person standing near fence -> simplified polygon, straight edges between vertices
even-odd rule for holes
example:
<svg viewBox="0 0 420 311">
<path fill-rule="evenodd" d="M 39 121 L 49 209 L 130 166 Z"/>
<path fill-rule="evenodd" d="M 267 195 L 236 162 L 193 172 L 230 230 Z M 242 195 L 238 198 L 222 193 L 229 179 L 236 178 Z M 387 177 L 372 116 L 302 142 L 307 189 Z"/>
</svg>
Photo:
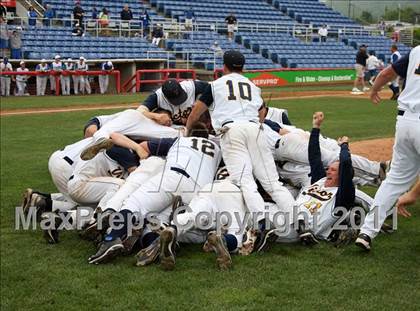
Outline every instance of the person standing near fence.
<svg viewBox="0 0 420 311">
<path fill-rule="evenodd" d="M 16 81 L 17 91 L 16 96 L 24 96 L 27 84 L 28 76 L 26 75 L 17 75 L 16 77 Z M 29 71 L 24 61 L 22 61 L 20 62 L 20 66 L 17 70 L 17 72 L 27 72 Z"/>
<path fill-rule="evenodd" d="M 11 76 L 7 75 L 1 75 L 0 78 L 1 92 L 1 96 L 10 96 L 10 90 L 11 80 Z M 8 60 L 8 58 L 4 57 L 3 60 L 0 65 L 0 70 L 1 72 L 8 71 L 13 71 L 13 68 L 11 64 Z"/>
<path fill-rule="evenodd" d="M 33 6 L 30 6 L 27 13 L 28 19 L 28 25 L 34 27 L 36 26 L 36 20 L 38 16 Z"/>
<path fill-rule="evenodd" d="M 45 7 L 46 10 L 45 10 L 43 18 L 44 18 L 43 23 L 43 25 L 48 27 L 52 25 L 52 20 L 55 16 L 55 13 L 51 6 L 52 5 L 46 4 Z"/>
<path fill-rule="evenodd" d="M 146 9 L 145 9 L 140 17 L 142 23 L 143 33 L 143 37 L 147 37 L 149 33 L 149 29 L 151 20 L 149 15 Z"/>
<path fill-rule="evenodd" d="M 50 80 L 51 92 L 56 91 L 56 81 L 55 77 L 58 75 L 60 75 L 61 85 L 62 90 L 63 88 L 63 76 L 62 78 L 61 73 L 63 70 L 63 62 L 62 64 L 60 55 L 56 55 L 54 58 L 54 62 L 51 65 L 52 74 L 50 76 Z"/>
<path fill-rule="evenodd" d="M 68 57 L 67 62 L 64 63 L 65 72 L 63 73 L 62 80 L 64 81 L 63 84 L 63 95 L 70 95 L 71 87 L 71 71 L 74 71 L 74 64 L 71 58 L 69 58 Z"/>
<path fill-rule="evenodd" d="M 109 84 L 109 73 L 111 73 L 114 69 L 113 63 L 110 61 L 106 61 L 108 62 L 103 63 L 101 67 L 101 70 L 107 73 L 103 75 L 99 75 L 99 80 L 100 92 L 101 94 L 105 94 L 107 92 Z"/>
<path fill-rule="evenodd" d="M 193 23 L 195 19 L 195 15 L 192 7 L 191 7 L 186 11 L 185 12 L 185 30 L 188 31 L 194 30 L 193 29 Z"/>
<path fill-rule="evenodd" d="M 22 57 L 22 31 L 21 27 L 17 27 L 16 30 L 13 31 L 10 37 L 11 59 L 21 59 Z"/>
<path fill-rule="evenodd" d="M 73 17 L 75 21 L 74 24 L 78 23 L 81 25 L 83 25 L 83 20 L 85 12 L 83 8 L 81 7 L 80 2 L 81 1 L 77 1 L 73 10 Z"/>
<path fill-rule="evenodd" d="M 91 89 L 89 81 L 89 77 L 86 75 L 76 75 L 74 81 L 74 88 L 75 94 L 79 94 L 79 90 L 81 94 L 91 94 Z M 76 72 L 87 72 L 88 70 L 88 66 L 86 62 L 86 60 L 82 55 L 79 59 L 79 61 L 75 64 L 75 68 Z"/>
<path fill-rule="evenodd" d="M 320 42 L 326 42 L 327 40 L 328 32 L 327 25 L 323 24 L 325 25 L 322 25 L 318 31 L 318 34 L 320 38 Z"/>
<path fill-rule="evenodd" d="M 43 75 L 38 75 L 36 76 L 37 96 L 44 96 L 45 94 L 46 87 L 48 78 L 48 74 L 41 74 Z M 45 59 L 42 59 L 40 64 L 37 65 L 35 70 L 40 73 L 45 73 L 49 71 L 49 67 Z"/>
</svg>

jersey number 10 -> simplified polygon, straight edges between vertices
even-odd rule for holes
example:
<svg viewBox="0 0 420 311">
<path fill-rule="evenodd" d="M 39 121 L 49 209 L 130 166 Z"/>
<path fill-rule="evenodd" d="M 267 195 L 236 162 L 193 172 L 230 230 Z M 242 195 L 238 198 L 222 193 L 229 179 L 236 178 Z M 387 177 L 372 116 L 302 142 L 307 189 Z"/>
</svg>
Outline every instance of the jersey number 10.
<svg viewBox="0 0 420 311">
<path fill-rule="evenodd" d="M 241 99 L 251 101 L 252 99 L 251 91 L 251 87 L 248 83 L 242 82 L 238 82 L 239 94 Z M 236 100 L 237 98 L 234 93 L 233 83 L 232 80 L 227 80 L 226 83 L 228 87 L 229 93 L 228 100 Z"/>
</svg>

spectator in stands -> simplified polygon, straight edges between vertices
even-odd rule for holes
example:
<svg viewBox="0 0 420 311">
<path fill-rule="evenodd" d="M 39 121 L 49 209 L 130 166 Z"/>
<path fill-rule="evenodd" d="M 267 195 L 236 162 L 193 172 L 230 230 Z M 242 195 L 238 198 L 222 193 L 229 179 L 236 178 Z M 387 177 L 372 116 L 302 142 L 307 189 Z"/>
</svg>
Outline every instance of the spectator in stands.
<svg viewBox="0 0 420 311">
<path fill-rule="evenodd" d="M 99 19 L 98 21 L 101 28 L 106 29 L 105 31 L 105 35 L 109 35 L 108 24 L 109 26 L 109 13 L 107 9 L 105 8 L 104 7 L 99 15 Z"/>
<path fill-rule="evenodd" d="M 384 20 L 382 18 L 378 24 L 378 29 L 379 29 L 382 36 L 386 35 L 385 34 L 386 24 Z"/>
<path fill-rule="evenodd" d="M 232 11 L 225 19 L 226 25 L 227 23 L 227 29 L 229 41 L 233 39 L 233 35 L 237 24 L 237 19 Z"/>
<path fill-rule="evenodd" d="M 101 66 L 101 70 L 107 73 L 108 74 L 103 75 L 99 75 L 99 82 L 100 92 L 101 94 L 105 94 L 107 92 L 109 84 L 109 73 L 113 71 L 114 69 L 114 67 L 111 61 L 106 61 L 108 62 L 104 62 Z"/>
<path fill-rule="evenodd" d="M 323 24 L 325 25 L 322 25 L 318 31 L 319 39 L 320 37 L 320 42 L 326 42 L 327 40 L 328 32 L 327 25 Z"/>
<path fill-rule="evenodd" d="M 223 51 L 221 47 L 219 45 L 217 41 L 215 41 L 211 47 L 209 49 L 214 52 L 215 56 L 218 57 L 222 57 L 223 55 Z"/>
<path fill-rule="evenodd" d="M 185 28 L 188 32 L 189 31 L 193 30 L 193 23 L 195 19 L 195 17 L 194 12 L 192 7 L 188 7 L 190 8 L 184 13 L 185 15 Z"/>
<path fill-rule="evenodd" d="M 145 37 L 147 37 L 149 33 L 150 29 L 150 25 L 151 19 L 149 15 L 147 10 L 145 8 L 140 18 L 142 23 L 143 35 Z"/>
<path fill-rule="evenodd" d="M 121 20 L 126 21 L 131 21 L 133 18 L 133 14 L 131 10 L 128 5 L 129 4 L 125 4 L 122 11 L 121 10 L 120 17 L 121 15 Z"/>
<path fill-rule="evenodd" d="M 31 26 L 36 26 L 36 20 L 38 16 L 33 6 L 30 6 L 27 13 L 28 19 L 28 25 Z"/>
<path fill-rule="evenodd" d="M 78 22 L 74 27 L 72 31 L 72 35 L 75 36 L 84 36 L 84 31 L 83 27 L 80 26 Z"/>
<path fill-rule="evenodd" d="M 383 67 L 383 62 L 376 57 L 376 55 L 375 51 L 371 50 L 373 51 L 369 51 L 369 57 L 366 62 L 366 67 L 368 71 L 369 79 L 369 84 L 372 85 L 373 85 L 375 79 L 378 74 L 378 70 L 382 67 Z"/>
<path fill-rule="evenodd" d="M 4 19 L 5 21 L 7 18 L 7 10 L 6 6 L 3 5 L 3 2 L 1 2 L 0 5 L 0 17 Z"/>
<path fill-rule="evenodd" d="M 1 96 L 10 96 L 10 92 L 11 76 L 7 75 L 1 75 L 0 78 L 0 84 L 1 92 Z M 4 57 L 3 60 L 0 65 L 0 71 L 4 72 L 5 71 L 13 71 L 13 68 L 11 64 L 8 60 L 8 58 Z"/>
<path fill-rule="evenodd" d="M 93 6 L 92 11 L 91 18 L 96 21 L 98 18 L 98 12 L 95 6 Z"/>
<path fill-rule="evenodd" d="M 359 95 L 364 93 L 364 91 L 368 91 L 370 89 L 365 86 L 364 78 L 364 74 L 366 65 L 366 61 L 368 57 L 366 50 L 367 46 L 363 43 L 359 48 L 359 50 L 356 55 L 356 61 L 355 66 L 356 74 L 356 78 L 354 82 L 354 86 L 351 93 L 355 95 Z M 359 85 L 363 87 L 361 91 L 358 87 Z"/>
<path fill-rule="evenodd" d="M 17 89 L 16 96 L 19 96 L 30 95 L 26 93 L 26 89 L 28 77 L 27 75 L 17 75 L 16 78 L 16 85 Z M 24 61 L 22 61 L 20 62 L 20 66 L 17 70 L 17 72 L 27 72 L 29 71 L 28 68 L 27 69 Z"/>
<path fill-rule="evenodd" d="M 83 20 L 85 12 L 83 8 L 81 7 L 80 2 L 81 1 L 77 1 L 73 10 L 73 17 L 75 21 L 74 24 L 79 23 L 79 25 L 83 25 Z"/>
<path fill-rule="evenodd" d="M 21 59 L 22 57 L 22 31 L 21 27 L 17 27 L 16 30 L 13 31 L 10 37 L 11 59 Z"/>
<path fill-rule="evenodd" d="M 45 7 L 46 10 L 45 10 L 43 18 L 44 18 L 43 22 L 44 26 L 51 26 L 52 22 L 52 20 L 55 16 L 55 12 L 50 5 L 46 4 Z"/>
<path fill-rule="evenodd" d="M 5 53 L 5 51 L 4 50 L 9 48 L 9 33 L 7 24 L 5 21 L 1 16 L 0 18 L 0 44 L 1 54 L 4 55 Z"/>
<path fill-rule="evenodd" d="M 158 47 L 160 42 L 164 35 L 161 24 L 157 24 L 155 28 L 153 29 L 152 34 L 152 44 Z"/>
<path fill-rule="evenodd" d="M 48 75 L 47 74 L 43 74 L 41 75 L 37 75 L 36 78 L 37 96 L 44 96 L 48 79 Z M 46 61 L 45 59 L 42 59 L 40 64 L 37 65 L 35 70 L 40 73 L 47 73 L 49 70 L 49 66 Z"/>
</svg>

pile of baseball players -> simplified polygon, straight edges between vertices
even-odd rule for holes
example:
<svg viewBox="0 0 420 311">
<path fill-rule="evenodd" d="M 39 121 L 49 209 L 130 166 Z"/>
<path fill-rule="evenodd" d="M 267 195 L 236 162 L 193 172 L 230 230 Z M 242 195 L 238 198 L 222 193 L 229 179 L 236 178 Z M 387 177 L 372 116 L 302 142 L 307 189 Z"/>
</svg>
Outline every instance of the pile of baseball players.
<svg viewBox="0 0 420 311">
<path fill-rule="evenodd" d="M 371 210 L 373 199 L 358 189 L 357 185 L 380 185 L 386 174 L 387 165 L 350 153 L 348 138 L 344 136 L 336 140 L 323 136 L 320 131 L 325 118 L 322 112 L 314 112 L 312 130 L 307 132 L 292 125 L 286 110 L 269 107 L 263 101 L 260 89 L 241 74 L 246 59 L 240 52 L 232 50 L 224 53 L 224 76 L 213 82 L 168 80 L 136 109 L 130 109 L 111 115 L 94 117 L 86 125 L 84 131 L 85 138 L 53 153 L 49 160 L 49 171 L 59 193 L 48 194 L 29 189 L 24 192 L 23 209 L 26 214 L 36 216 L 49 243 L 57 243 L 62 229 L 77 229 L 82 238 L 94 241 L 96 249 L 87 261 L 92 264 L 105 263 L 119 256 L 135 253 L 137 267 L 157 263 L 168 271 L 175 267 L 177 249 L 184 243 L 202 243 L 204 252 L 214 252 L 219 269 L 229 269 L 232 265 L 232 254 L 245 255 L 267 251 L 273 243 L 301 242 L 309 246 L 323 240 L 339 246 L 354 242 L 359 233 L 355 225 L 359 225 L 364 213 Z M 370 228 L 373 238 L 381 229 L 385 216 L 380 225 Z"/>
<path fill-rule="evenodd" d="M 74 95 L 85 94 L 91 94 L 90 76 L 81 74 L 89 70 L 89 66 L 86 62 L 86 60 L 82 55 L 78 60 L 74 61 L 70 58 L 64 61 L 61 59 L 60 55 L 55 55 L 54 60 L 49 64 L 46 59 L 42 59 L 40 63 L 35 67 L 35 71 L 39 73 L 36 77 L 36 96 L 45 96 L 48 80 L 50 85 L 50 89 L 52 94 L 56 91 L 56 78 L 58 77 L 62 95 L 71 95 L 71 80 L 73 80 L 73 87 Z M 109 60 L 101 64 L 101 70 L 105 73 L 98 76 L 100 93 L 104 94 L 108 91 L 109 83 L 109 75 L 114 69 L 113 63 Z M 29 95 L 27 88 L 28 75 L 16 75 L 16 89 L 15 96 Z M 10 96 L 10 88 L 12 77 L 7 75 L 0 76 L 1 92 L 1 96 Z M 1 71 L 13 71 L 13 67 L 6 57 L 0 64 Z M 15 71 L 20 72 L 30 72 L 24 61 L 20 61 L 20 67 Z M 79 74 L 74 74 L 76 72 Z"/>
</svg>

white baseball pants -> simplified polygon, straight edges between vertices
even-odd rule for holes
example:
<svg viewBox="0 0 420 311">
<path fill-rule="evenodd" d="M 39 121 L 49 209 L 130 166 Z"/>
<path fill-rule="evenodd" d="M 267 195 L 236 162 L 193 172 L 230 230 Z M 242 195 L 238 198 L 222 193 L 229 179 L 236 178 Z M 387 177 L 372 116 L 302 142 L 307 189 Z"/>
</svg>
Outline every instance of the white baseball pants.
<svg viewBox="0 0 420 311">
<path fill-rule="evenodd" d="M 420 174 L 420 113 L 411 113 L 406 111 L 403 116 L 397 116 L 395 140 L 392 159 L 391 168 L 386 178 L 382 183 L 375 196 L 371 211 L 366 217 L 360 232 L 366 234 L 372 238 L 376 237 L 387 216 L 392 213 L 392 208 L 399 197 L 410 188 L 417 179 Z"/>
<path fill-rule="evenodd" d="M 65 95 L 70 95 L 71 85 L 71 77 L 69 76 L 62 76 L 62 94 Z"/>
<path fill-rule="evenodd" d="M 162 158 L 156 157 L 151 157 L 141 161 L 140 164 L 135 171 L 130 174 L 126 180 L 126 181 L 110 199 L 102 206 L 99 206 L 103 211 L 107 209 L 112 209 L 116 211 L 120 211 L 125 200 L 152 177 L 162 172 L 164 168 L 165 162 Z"/>
<path fill-rule="evenodd" d="M 264 202 L 257 190 L 257 186 L 254 177 L 258 179 L 264 189 L 272 198 L 282 212 L 289 212 L 292 217 L 294 199 L 290 192 L 279 182 L 279 178 L 271 151 L 261 128 L 259 124 L 251 122 L 227 124 L 228 130 L 222 137 L 220 142 L 223 158 L 230 176 L 231 181 L 239 186 L 242 191 L 248 210 L 255 215 L 256 220 L 258 221 L 264 218 Z"/>
<path fill-rule="evenodd" d="M 25 93 L 26 85 L 26 81 L 18 81 L 17 79 L 16 84 L 17 88 L 17 92 L 16 96 L 23 96 Z"/>
<path fill-rule="evenodd" d="M 36 76 L 37 95 L 38 96 L 44 96 L 47 84 L 48 78 L 47 76 Z"/>
<path fill-rule="evenodd" d="M 1 94 L 1 96 L 10 96 L 10 91 L 11 79 L 10 77 L 6 77 L 0 76 Z"/>
<path fill-rule="evenodd" d="M 100 91 L 101 94 L 105 94 L 107 92 L 109 84 L 109 75 L 99 75 L 98 77 L 99 81 Z"/>
</svg>

